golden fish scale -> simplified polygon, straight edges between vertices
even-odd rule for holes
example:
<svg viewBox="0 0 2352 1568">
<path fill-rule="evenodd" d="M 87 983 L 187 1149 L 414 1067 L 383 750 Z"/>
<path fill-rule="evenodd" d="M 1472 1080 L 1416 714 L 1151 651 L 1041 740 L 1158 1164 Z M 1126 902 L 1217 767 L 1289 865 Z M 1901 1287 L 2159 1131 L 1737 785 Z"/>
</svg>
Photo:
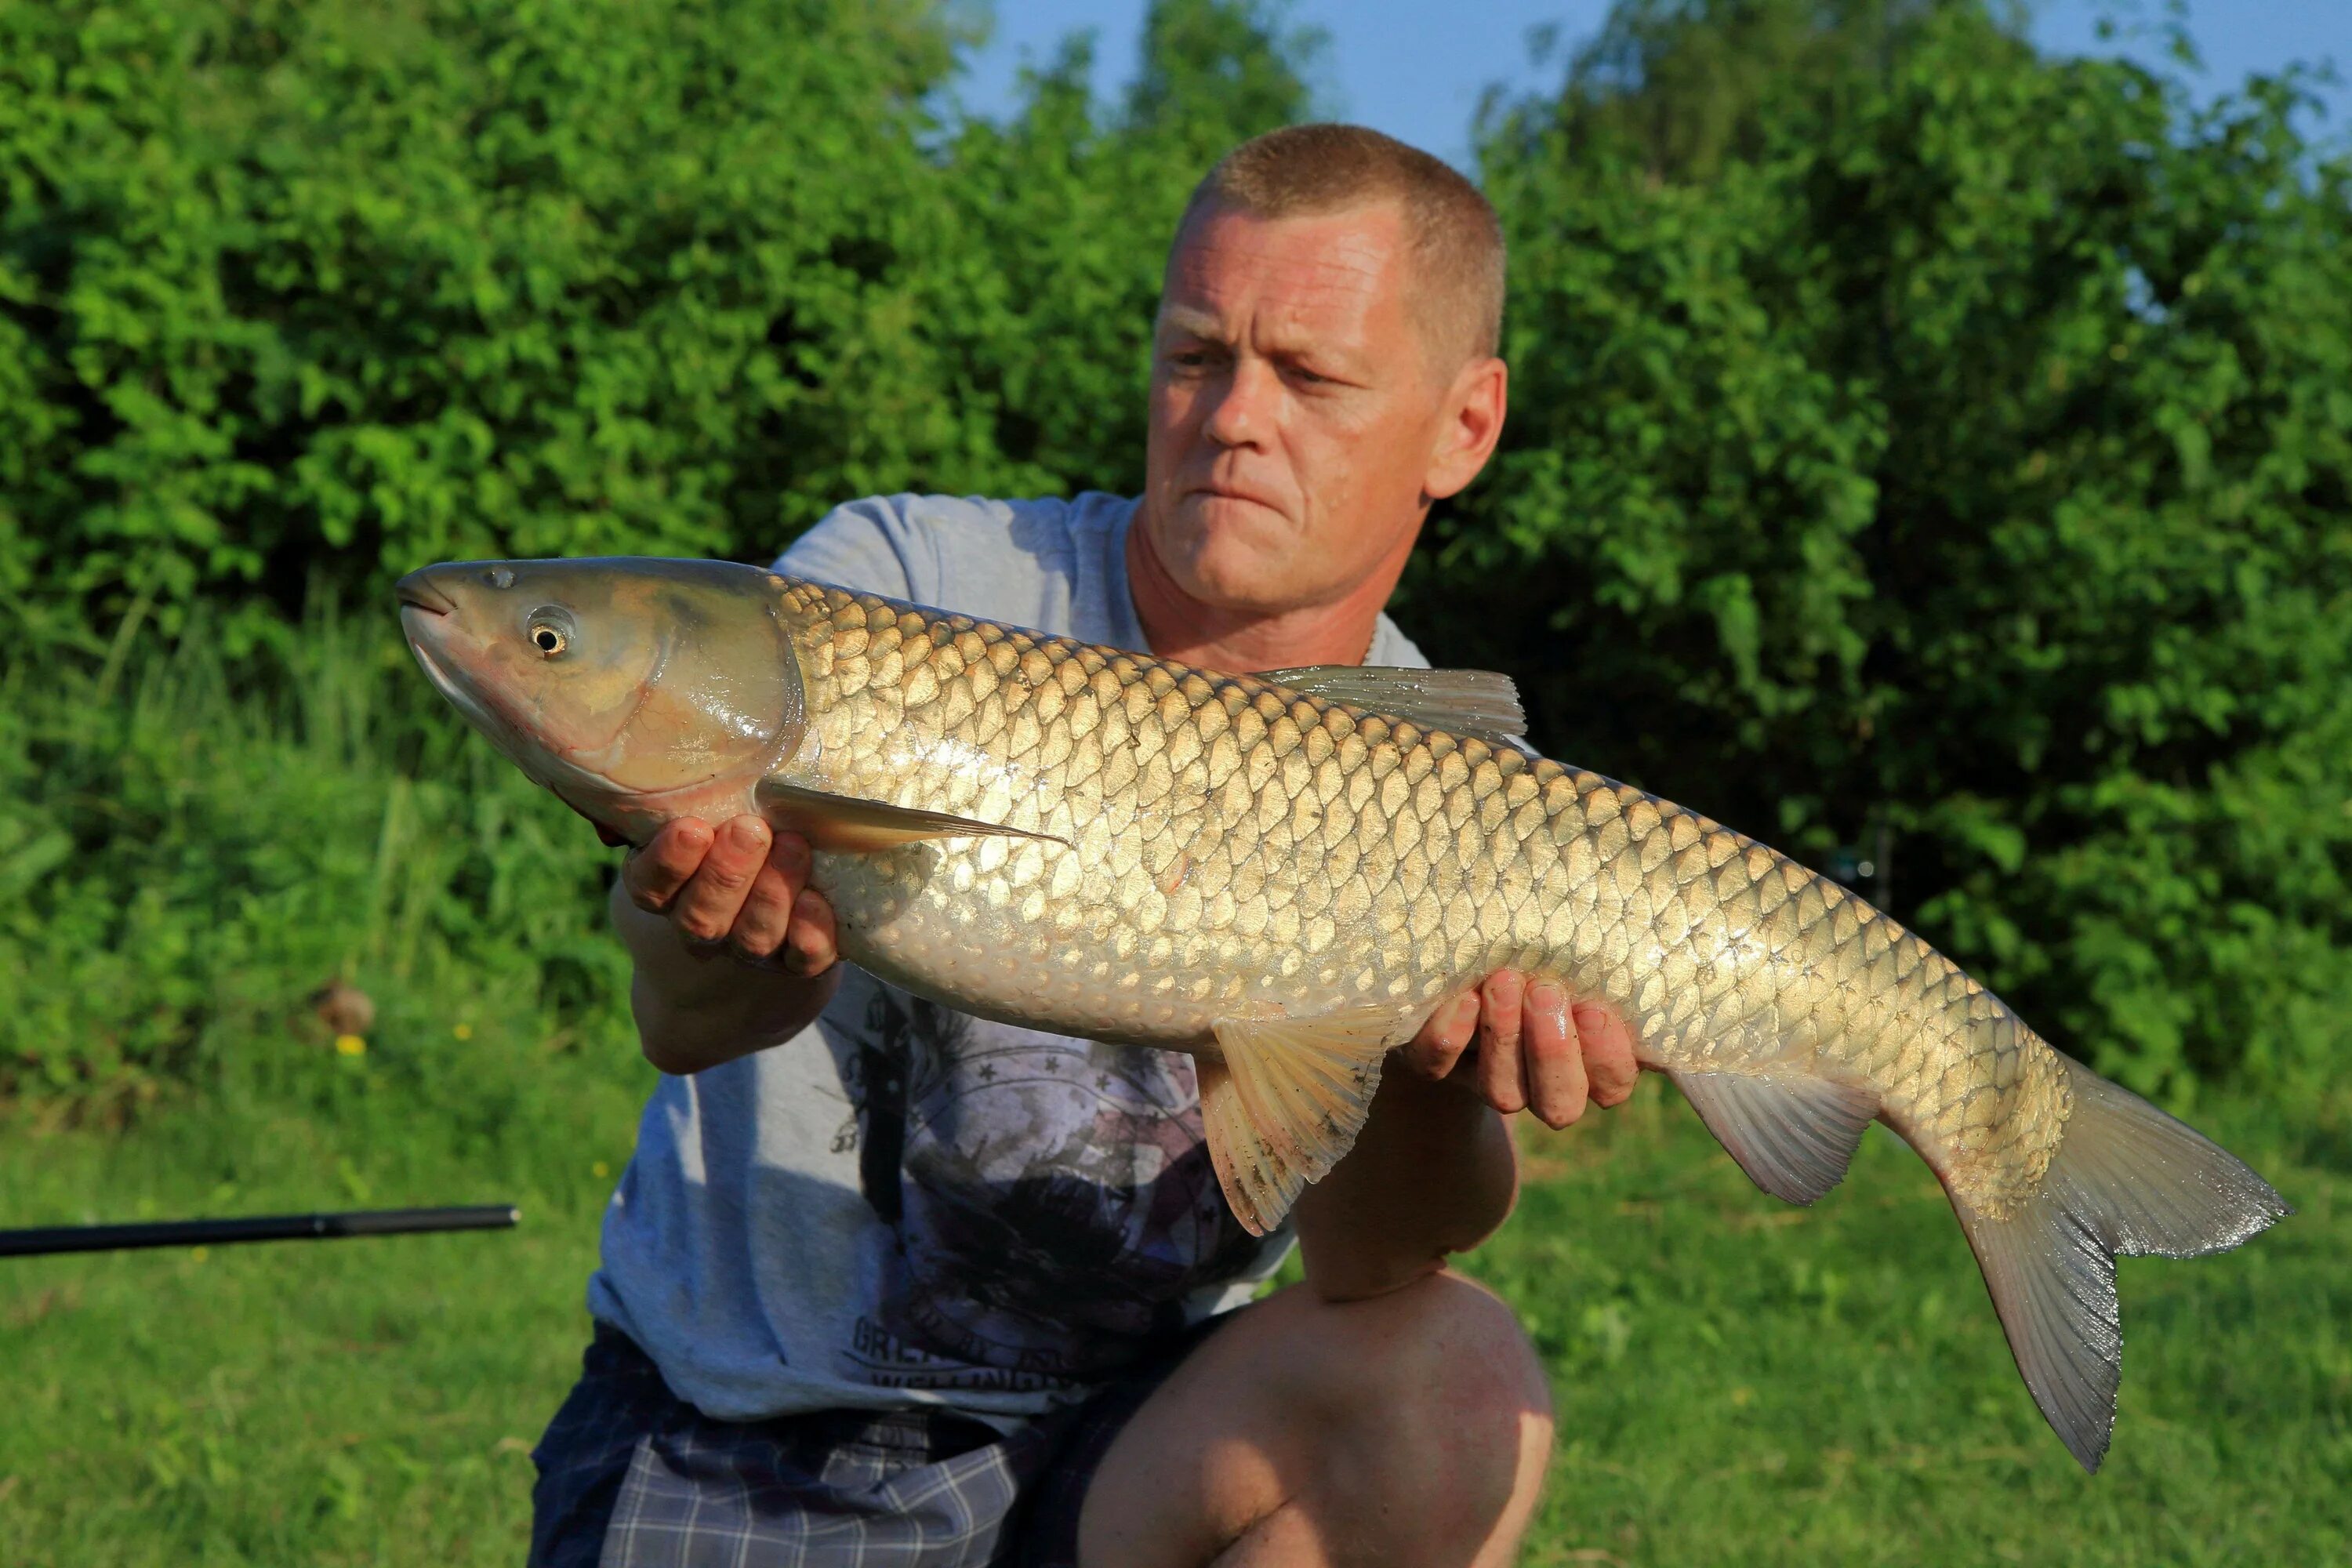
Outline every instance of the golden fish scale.
<svg viewBox="0 0 2352 1568">
<path fill-rule="evenodd" d="M 1503 966 L 1554 974 L 1575 994 L 1610 1000 L 1632 1024 L 1644 1064 L 1669 1070 L 1790 1069 L 1871 1086 L 1888 1118 L 1974 1208 L 1998 1217 L 2035 1191 L 2071 1109 L 2061 1060 L 2001 1003 L 1915 935 L 1831 881 L 1702 816 L 1596 774 L 1234 677 L 798 583 L 784 591 L 803 656 L 809 732 L 787 777 L 815 788 L 1055 836 L 1076 847 L 1005 837 L 941 839 L 874 856 L 820 856 L 816 880 L 835 904 L 848 956 L 886 977 L 950 991 L 969 1011 L 1052 1025 L 1070 1034 L 1213 1053 L 1215 1020 L 1392 1005 L 1403 1037 L 1436 1002 Z"/>
</svg>

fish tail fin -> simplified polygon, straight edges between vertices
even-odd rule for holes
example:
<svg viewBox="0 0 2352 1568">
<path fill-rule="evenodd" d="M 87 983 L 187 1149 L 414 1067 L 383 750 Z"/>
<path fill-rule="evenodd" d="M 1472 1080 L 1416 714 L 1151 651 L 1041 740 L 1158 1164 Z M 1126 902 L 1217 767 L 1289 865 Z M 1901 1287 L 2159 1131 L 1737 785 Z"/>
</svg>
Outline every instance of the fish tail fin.
<svg viewBox="0 0 2352 1568">
<path fill-rule="evenodd" d="M 2015 1211 L 1998 1219 L 1955 1203 L 2022 1376 L 2050 1424 L 2086 1471 L 2096 1472 L 2107 1447 L 2115 1413 L 2122 1347 L 2114 1258 L 2118 1255 L 2197 1256 L 2234 1247 L 2291 1210 L 2275 1191 L 2243 1163 L 2185 1124 L 2067 1058 L 2074 1106 L 2039 1191 Z"/>
</svg>

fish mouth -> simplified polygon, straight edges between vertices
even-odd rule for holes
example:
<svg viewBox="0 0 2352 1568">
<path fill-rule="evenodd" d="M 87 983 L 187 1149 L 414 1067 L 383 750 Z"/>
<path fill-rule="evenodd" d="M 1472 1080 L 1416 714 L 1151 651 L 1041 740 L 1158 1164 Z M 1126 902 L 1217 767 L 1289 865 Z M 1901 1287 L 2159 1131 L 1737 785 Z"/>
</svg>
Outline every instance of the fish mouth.
<svg viewBox="0 0 2352 1568">
<path fill-rule="evenodd" d="M 446 616 L 453 613 L 456 607 L 453 601 L 430 579 L 430 568 L 408 574 L 396 583 L 394 591 L 403 610 L 415 609 L 438 616 Z"/>
</svg>

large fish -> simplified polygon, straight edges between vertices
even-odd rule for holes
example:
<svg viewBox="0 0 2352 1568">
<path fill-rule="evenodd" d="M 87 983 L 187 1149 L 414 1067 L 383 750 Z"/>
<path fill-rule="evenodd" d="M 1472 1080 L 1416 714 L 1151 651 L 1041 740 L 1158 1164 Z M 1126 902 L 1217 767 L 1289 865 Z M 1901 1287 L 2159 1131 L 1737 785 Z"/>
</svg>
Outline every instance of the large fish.
<svg viewBox="0 0 2352 1568">
<path fill-rule="evenodd" d="M 1263 1233 L 1352 1146 L 1390 1049 L 1411 1037 L 1437 1004 L 1502 967 L 1544 973 L 1622 1011 L 1644 1067 L 1669 1074 L 1724 1146 L 1764 1191 L 1806 1204 L 1833 1186 L 1874 1118 L 1904 1137 L 1940 1178 L 1977 1257 L 2024 1379 L 2053 1428 L 2087 1469 L 2105 1455 L 2121 1363 L 2115 1254 L 2199 1255 L 2235 1246 L 2287 1211 L 2268 1184 L 2206 1138 L 2052 1048 L 1989 991 L 1886 915 L 1772 849 L 1666 801 L 1512 746 L 1521 719 L 1507 681 L 1490 674 L 1334 668 L 1223 675 L 719 563 L 618 559 L 440 564 L 399 584 L 406 637 L 436 687 L 522 770 L 611 832 L 640 844 L 668 819 L 757 812 L 808 835 L 845 957 L 887 980 L 972 1015 L 1196 1056 L 1206 1137 L 1223 1189 L 1243 1224 Z"/>
</svg>

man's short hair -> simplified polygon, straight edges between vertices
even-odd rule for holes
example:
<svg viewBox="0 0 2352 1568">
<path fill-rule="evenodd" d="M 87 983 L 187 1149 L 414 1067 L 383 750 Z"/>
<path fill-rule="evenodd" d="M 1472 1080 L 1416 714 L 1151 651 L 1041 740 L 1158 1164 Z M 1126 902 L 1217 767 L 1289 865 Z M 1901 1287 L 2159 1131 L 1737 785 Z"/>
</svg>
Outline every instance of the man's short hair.
<svg viewBox="0 0 2352 1568">
<path fill-rule="evenodd" d="M 1433 348 L 1468 360 L 1497 353 L 1505 289 L 1505 246 L 1495 209 L 1475 184 L 1442 161 L 1372 129 L 1344 124 L 1317 123 L 1287 127 L 1257 136 L 1229 152 L 1196 185 L 1179 226 L 1179 237 L 1201 209 L 1213 203 L 1268 218 L 1325 215 L 1389 200 L 1401 205 L 1412 241 L 1413 268 L 1433 307 Z"/>
</svg>

